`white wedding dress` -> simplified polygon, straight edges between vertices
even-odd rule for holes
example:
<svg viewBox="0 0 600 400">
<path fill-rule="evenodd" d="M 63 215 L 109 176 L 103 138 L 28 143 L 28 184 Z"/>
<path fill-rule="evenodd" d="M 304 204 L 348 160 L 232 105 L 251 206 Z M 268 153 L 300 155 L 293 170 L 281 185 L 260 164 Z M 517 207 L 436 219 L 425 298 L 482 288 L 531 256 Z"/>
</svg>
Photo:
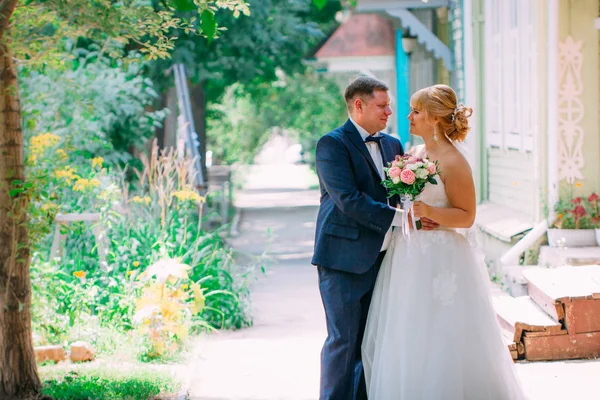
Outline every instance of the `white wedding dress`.
<svg viewBox="0 0 600 400">
<path fill-rule="evenodd" d="M 405 238 L 399 229 L 394 231 L 394 236 L 380 269 L 371 303 L 362 349 L 362 354 L 369 400 L 516 400 L 525 399 L 508 349 L 502 338 L 496 316 L 491 304 L 488 275 L 483 259 L 465 237 L 453 229 L 441 227 L 434 231 L 411 231 L 409 239 Z M 438 207 L 450 207 L 443 182 L 438 178 L 438 185 L 427 185 L 420 199 L 427 204 Z"/>
</svg>

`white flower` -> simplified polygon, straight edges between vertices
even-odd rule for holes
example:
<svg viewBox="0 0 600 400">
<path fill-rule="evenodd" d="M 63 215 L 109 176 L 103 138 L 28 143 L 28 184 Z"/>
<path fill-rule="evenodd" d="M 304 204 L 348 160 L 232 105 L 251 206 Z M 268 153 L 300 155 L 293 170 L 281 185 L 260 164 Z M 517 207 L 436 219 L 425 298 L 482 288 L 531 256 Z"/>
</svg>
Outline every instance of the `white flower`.
<svg viewBox="0 0 600 400">
<path fill-rule="evenodd" d="M 401 180 L 399 176 L 398 176 L 391 178 L 391 179 L 394 184 L 396 184 L 400 183 Z"/>
<path fill-rule="evenodd" d="M 409 164 L 408 167 L 410 170 L 415 171 L 419 168 L 423 166 L 424 164 L 421 162 L 417 162 L 413 164 Z"/>
<path fill-rule="evenodd" d="M 140 276 L 143 280 L 147 280 L 155 275 L 158 282 L 164 283 L 171 278 L 178 279 L 178 278 L 187 279 L 188 277 L 187 271 L 190 267 L 189 265 L 180 263 L 178 259 L 165 258 L 156 262 L 145 270 Z"/>
<path fill-rule="evenodd" d="M 429 175 L 429 171 L 423 168 L 421 168 L 415 171 L 415 173 L 416 177 L 419 179 L 425 179 Z"/>
</svg>

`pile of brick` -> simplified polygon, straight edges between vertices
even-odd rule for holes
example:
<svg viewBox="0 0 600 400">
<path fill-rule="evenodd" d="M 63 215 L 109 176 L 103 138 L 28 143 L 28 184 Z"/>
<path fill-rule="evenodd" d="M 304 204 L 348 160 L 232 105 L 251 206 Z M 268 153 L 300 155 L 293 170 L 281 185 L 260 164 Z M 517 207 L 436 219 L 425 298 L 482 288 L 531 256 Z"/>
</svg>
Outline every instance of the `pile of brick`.
<svg viewBox="0 0 600 400">
<path fill-rule="evenodd" d="M 500 325 L 509 337 L 508 347 L 514 360 L 545 361 L 550 360 L 587 359 L 600 357 L 600 266 L 596 265 L 572 266 L 556 268 L 533 268 L 525 270 L 523 274 L 527 282 L 528 295 L 514 298 L 506 296 L 493 299 Z"/>
</svg>

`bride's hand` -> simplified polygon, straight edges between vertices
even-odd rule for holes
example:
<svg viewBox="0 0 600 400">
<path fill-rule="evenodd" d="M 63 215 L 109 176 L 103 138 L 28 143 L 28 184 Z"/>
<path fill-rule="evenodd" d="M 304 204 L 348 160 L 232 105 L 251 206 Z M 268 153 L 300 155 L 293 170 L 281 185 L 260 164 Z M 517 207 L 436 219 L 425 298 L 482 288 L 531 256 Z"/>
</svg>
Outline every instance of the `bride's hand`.
<svg viewBox="0 0 600 400">
<path fill-rule="evenodd" d="M 430 207 L 426 204 L 420 201 L 414 202 L 413 209 L 416 218 L 427 218 L 429 215 L 429 211 Z"/>
</svg>

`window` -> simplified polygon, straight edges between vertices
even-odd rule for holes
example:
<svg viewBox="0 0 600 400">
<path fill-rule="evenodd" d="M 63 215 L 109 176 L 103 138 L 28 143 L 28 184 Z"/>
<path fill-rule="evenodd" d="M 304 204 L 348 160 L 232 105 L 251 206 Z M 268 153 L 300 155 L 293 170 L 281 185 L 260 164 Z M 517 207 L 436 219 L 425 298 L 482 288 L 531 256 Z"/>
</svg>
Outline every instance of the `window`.
<svg viewBox="0 0 600 400">
<path fill-rule="evenodd" d="M 536 126 L 535 106 L 537 93 L 534 76 L 535 68 L 536 52 L 533 18 L 535 14 L 533 8 L 535 0 L 492 0 L 486 3 L 486 22 L 487 20 L 485 65 L 486 75 L 485 100 L 487 146 L 491 147 L 529 152 L 533 151 Z"/>
</svg>

